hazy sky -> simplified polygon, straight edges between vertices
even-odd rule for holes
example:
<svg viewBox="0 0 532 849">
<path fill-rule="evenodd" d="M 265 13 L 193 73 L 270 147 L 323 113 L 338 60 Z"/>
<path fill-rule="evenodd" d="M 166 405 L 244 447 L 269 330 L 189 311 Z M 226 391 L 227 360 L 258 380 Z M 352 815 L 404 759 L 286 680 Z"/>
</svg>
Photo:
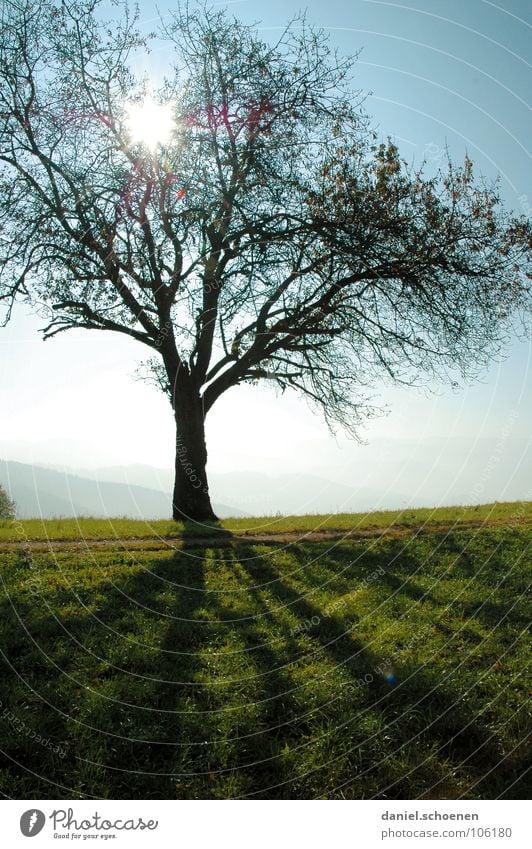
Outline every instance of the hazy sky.
<svg viewBox="0 0 532 849">
<path fill-rule="evenodd" d="M 404 3 L 369 0 L 307 2 L 309 20 L 329 30 L 333 42 L 343 54 L 362 50 L 357 67 L 357 87 L 370 94 L 365 108 L 384 137 L 390 135 L 398 142 L 403 158 L 420 161 L 424 156 L 436 166 L 447 144 L 454 159 L 462 159 L 466 149 L 478 169 L 489 177 L 501 175 L 501 192 L 508 206 L 530 214 L 532 192 L 529 145 L 531 126 L 527 95 L 531 89 L 531 8 L 528 0 L 467 0 L 410 0 Z M 277 396 L 265 387 L 235 389 L 226 394 L 212 412 L 208 424 L 209 468 L 219 471 L 255 469 L 275 473 L 308 471 L 355 485 L 389 487 L 413 496 L 414 503 L 532 497 L 526 486 L 530 476 L 530 426 L 532 410 L 531 343 L 514 341 L 503 362 L 494 363 L 481 384 L 432 395 L 409 389 L 383 390 L 380 397 L 390 404 L 391 414 L 369 424 L 364 435 L 369 445 L 360 448 L 340 437 L 336 442 L 302 399 L 294 395 Z M 167 400 L 154 389 L 132 379 L 143 352 L 128 338 L 94 332 L 73 331 L 43 344 L 36 330 L 43 323 L 19 309 L 9 327 L 0 331 L 2 415 L 0 437 L 0 456 L 78 466 L 142 462 L 165 467 L 172 462 L 172 416 Z M 224 4 L 245 21 L 260 21 L 265 38 L 272 37 L 303 4 L 289 0 L 244 1 Z M 156 79 L 164 68 L 164 51 L 152 54 L 150 70 Z M 154 3 L 139 3 L 146 28 L 153 25 Z M 33 448 L 20 443 L 46 443 Z"/>
</svg>

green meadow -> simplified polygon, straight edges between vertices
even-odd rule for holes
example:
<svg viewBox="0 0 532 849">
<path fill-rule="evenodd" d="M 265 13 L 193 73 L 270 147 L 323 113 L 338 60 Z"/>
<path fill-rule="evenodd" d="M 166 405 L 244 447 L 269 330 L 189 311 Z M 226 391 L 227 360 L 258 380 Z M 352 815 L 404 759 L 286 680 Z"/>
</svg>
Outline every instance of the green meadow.
<svg viewBox="0 0 532 849">
<path fill-rule="evenodd" d="M 130 539 L 159 538 L 168 539 L 185 535 L 205 535 L 218 528 L 224 528 L 237 535 L 325 532 L 346 532 L 371 529 L 391 530 L 396 529 L 486 523 L 513 524 L 532 519 L 532 502 L 506 502 L 472 506 L 461 506 L 385 511 L 355 514 L 350 513 L 340 514 L 250 518 L 236 518 L 223 520 L 215 525 L 187 525 L 169 520 L 140 521 L 124 518 L 102 519 L 86 518 L 46 520 L 38 519 L 0 522 L 0 541 L 45 540 L 71 540 Z"/>
<path fill-rule="evenodd" d="M 7 522 L 0 528 L 1 589 L 0 792 L 12 798 L 313 799 L 458 799 L 527 798 L 529 794 L 529 656 L 527 592 L 531 573 L 532 503 L 374 514 L 227 520 L 222 531 L 185 528 L 174 523 L 94 520 Z M 306 540 L 305 533 L 320 530 L 338 534 Z M 127 539 L 146 540 L 146 544 L 128 550 Z M 252 540 L 258 533 L 272 535 L 266 542 Z M 285 533 L 301 534 L 297 539 L 282 540 Z"/>
</svg>

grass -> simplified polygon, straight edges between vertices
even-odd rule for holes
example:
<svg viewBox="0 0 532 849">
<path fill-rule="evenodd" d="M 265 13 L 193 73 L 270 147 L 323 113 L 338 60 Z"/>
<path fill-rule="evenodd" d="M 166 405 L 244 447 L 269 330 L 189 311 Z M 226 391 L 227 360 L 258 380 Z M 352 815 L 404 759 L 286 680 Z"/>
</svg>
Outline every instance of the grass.
<svg viewBox="0 0 532 849">
<path fill-rule="evenodd" d="M 432 533 L 387 534 L 361 539 L 258 544 L 245 539 L 246 529 L 273 522 L 284 532 L 315 529 L 318 517 L 223 522 L 237 537 L 219 546 L 186 539 L 181 550 L 125 550 L 119 545 L 83 550 L 34 551 L 26 547 L 2 552 L 0 636 L 0 732 L 5 756 L 0 763 L 0 792 L 12 798 L 321 798 L 440 799 L 527 798 L 531 789 L 526 775 L 529 695 L 525 685 L 528 657 L 526 592 L 530 582 L 531 503 L 331 518 L 327 529 L 345 530 L 350 526 L 415 528 L 431 523 Z M 28 538 L 70 539 L 76 523 L 25 523 Z M 110 524 L 83 519 L 81 534 L 109 536 Z M 121 519 L 111 523 L 117 534 L 143 536 L 142 526 Z M 150 523 L 161 536 L 174 536 L 180 528 L 172 523 Z M 11 529 L 3 539 L 18 539 Z"/>
<path fill-rule="evenodd" d="M 458 525 L 463 523 L 532 521 L 532 502 L 507 502 L 472 506 L 414 509 L 353 514 L 338 514 L 251 518 L 237 518 L 221 520 L 217 525 L 237 535 L 300 533 L 319 531 L 329 532 L 378 528 L 386 529 L 441 525 Z M 0 522 L 0 541 L 19 541 L 24 539 L 37 541 L 56 540 L 138 539 L 155 538 L 166 539 L 180 537 L 183 533 L 205 535 L 213 530 L 212 524 L 195 526 L 168 520 L 142 521 L 122 518 L 98 519 L 88 518 L 43 520 L 37 519 Z"/>
</svg>

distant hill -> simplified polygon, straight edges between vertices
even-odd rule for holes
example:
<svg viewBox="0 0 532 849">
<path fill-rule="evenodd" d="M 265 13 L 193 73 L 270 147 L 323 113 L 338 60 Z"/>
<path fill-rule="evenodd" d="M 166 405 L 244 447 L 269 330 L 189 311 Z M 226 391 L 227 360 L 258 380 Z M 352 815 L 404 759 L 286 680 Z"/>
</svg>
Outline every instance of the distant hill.
<svg viewBox="0 0 532 849">
<path fill-rule="evenodd" d="M 346 442 L 341 448 L 331 440 L 302 440 L 300 456 L 296 450 L 289 464 L 281 457 L 270 459 L 258 451 L 246 467 L 243 458 L 233 457 L 235 471 L 216 471 L 221 468 L 232 470 L 231 455 L 217 456 L 212 452 L 209 467 L 211 493 L 221 515 L 259 515 L 352 512 L 432 505 L 438 506 L 496 501 L 529 500 L 532 475 L 532 438 L 502 430 L 489 436 L 437 436 L 423 438 L 375 438 L 365 447 Z M 54 439 L 34 442 L 0 440 L 0 454 L 6 461 L 41 467 L 85 479 L 153 490 L 164 495 L 169 502 L 173 481 L 171 456 L 160 468 L 144 464 L 127 464 L 110 456 L 104 445 L 84 445 L 82 441 Z M 58 512 L 67 508 L 60 501 L 66 497 L 68 508 L 71 497 L 63 484 L 58 490 L 54 484 L 48 504 L 55 500 Z M 131 493 L 120 509 L 133 517 L 140 514 L 129 506 Z M 164 512 L 155 515 L 169 515 L 164 501 Z M 34 499 L 30 491 L 24 498 Z"/>
<path fill-rule="evenodd" d="M 234 493 L 234 500 L 250 515 L 270 515 L 275 513 L 300 515 L 316 513 L 361 512 L 374 509 L 397 508 L 407 505 L 409 501 L 408 497 L 401 493 L 366 487 L 354 487 L 316 475 L 301 473 L 292 473 L 280 475 L 269 475 L 252 472 L 236 472 L 211 475 L 211 489 L 215 496 L 228 498 L 230 493 Z"/>
<path fill-rule="evenodd" d="M 19 518 L 41 517 L 45 518 L 86 516 L 103 517 L 107 516 L 152 519 L 169 518 L 173 473 L 170 469 L 159 469 L 146 465 L 112 466 L 95 469 L 68 469 L 26 464 L 13 461 L 0 461 L 0 481 L 15 501 Z M 211 473 L 210 480 L 215 512 L 222 518 L 264 515 L 352 512 L 401 507 L 408 504 L 408 498 L 400 493 L 386 492 L 364 488 L 356 489 L 315 475 L 291 474 L 272 476 L 255 472 Z"/>
<path fill-rule="evenodd" d="M 243 515 L 259 516 L 280 513 L 284 515 L 292 514 L 354 512 L 374 509 L 399 508 L 409 504 L 408 496 L 398 492 L 365 487 L 355 488 L 317 475 L 292 473 L 281 475 L 270 475 L 255 471 L 244 472 L 240 471 L 225 473 L 211 472 L 209 476 L 210 488 L 214 502 L 224 504 L 236 504 Z M 173 473 L 172 469 L 156 468 L 148 465 L 134 464 L 126 466 L 111 466 L 88 470 L 76 470 L 77 474 L 96 480 L 150 488 L 170 492 L 173 484 Z"/>
<path fill-rule="evenodd" d="M 10 461 L 0 461 L 0 482 L 15 501 L 19 518 L 40 517 L 44 518 L 88 516 L 99 517 L 124 517 L 148 519 L 170 518 L 171 490 L 155 489 L 130 483 L 91 479 L 69 472 Z M 244 516 L 243 512 L 226 504 L 215 503 L 214 507 L 220 518 Z"/>
</svg>

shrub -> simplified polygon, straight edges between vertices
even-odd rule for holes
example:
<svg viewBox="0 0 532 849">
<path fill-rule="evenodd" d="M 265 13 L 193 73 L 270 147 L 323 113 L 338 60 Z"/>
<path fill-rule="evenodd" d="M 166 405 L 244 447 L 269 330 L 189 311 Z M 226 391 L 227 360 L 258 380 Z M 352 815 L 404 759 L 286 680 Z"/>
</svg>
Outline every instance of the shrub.
<svg viewBox="0 0 532 849">
<path fill-rule="evenodd" d="M 9 496 L 9 495 L 0 484 L 0 520 L 11 519 L 15 517 L 16 508 L 13 500 Z"/>
</svg>

